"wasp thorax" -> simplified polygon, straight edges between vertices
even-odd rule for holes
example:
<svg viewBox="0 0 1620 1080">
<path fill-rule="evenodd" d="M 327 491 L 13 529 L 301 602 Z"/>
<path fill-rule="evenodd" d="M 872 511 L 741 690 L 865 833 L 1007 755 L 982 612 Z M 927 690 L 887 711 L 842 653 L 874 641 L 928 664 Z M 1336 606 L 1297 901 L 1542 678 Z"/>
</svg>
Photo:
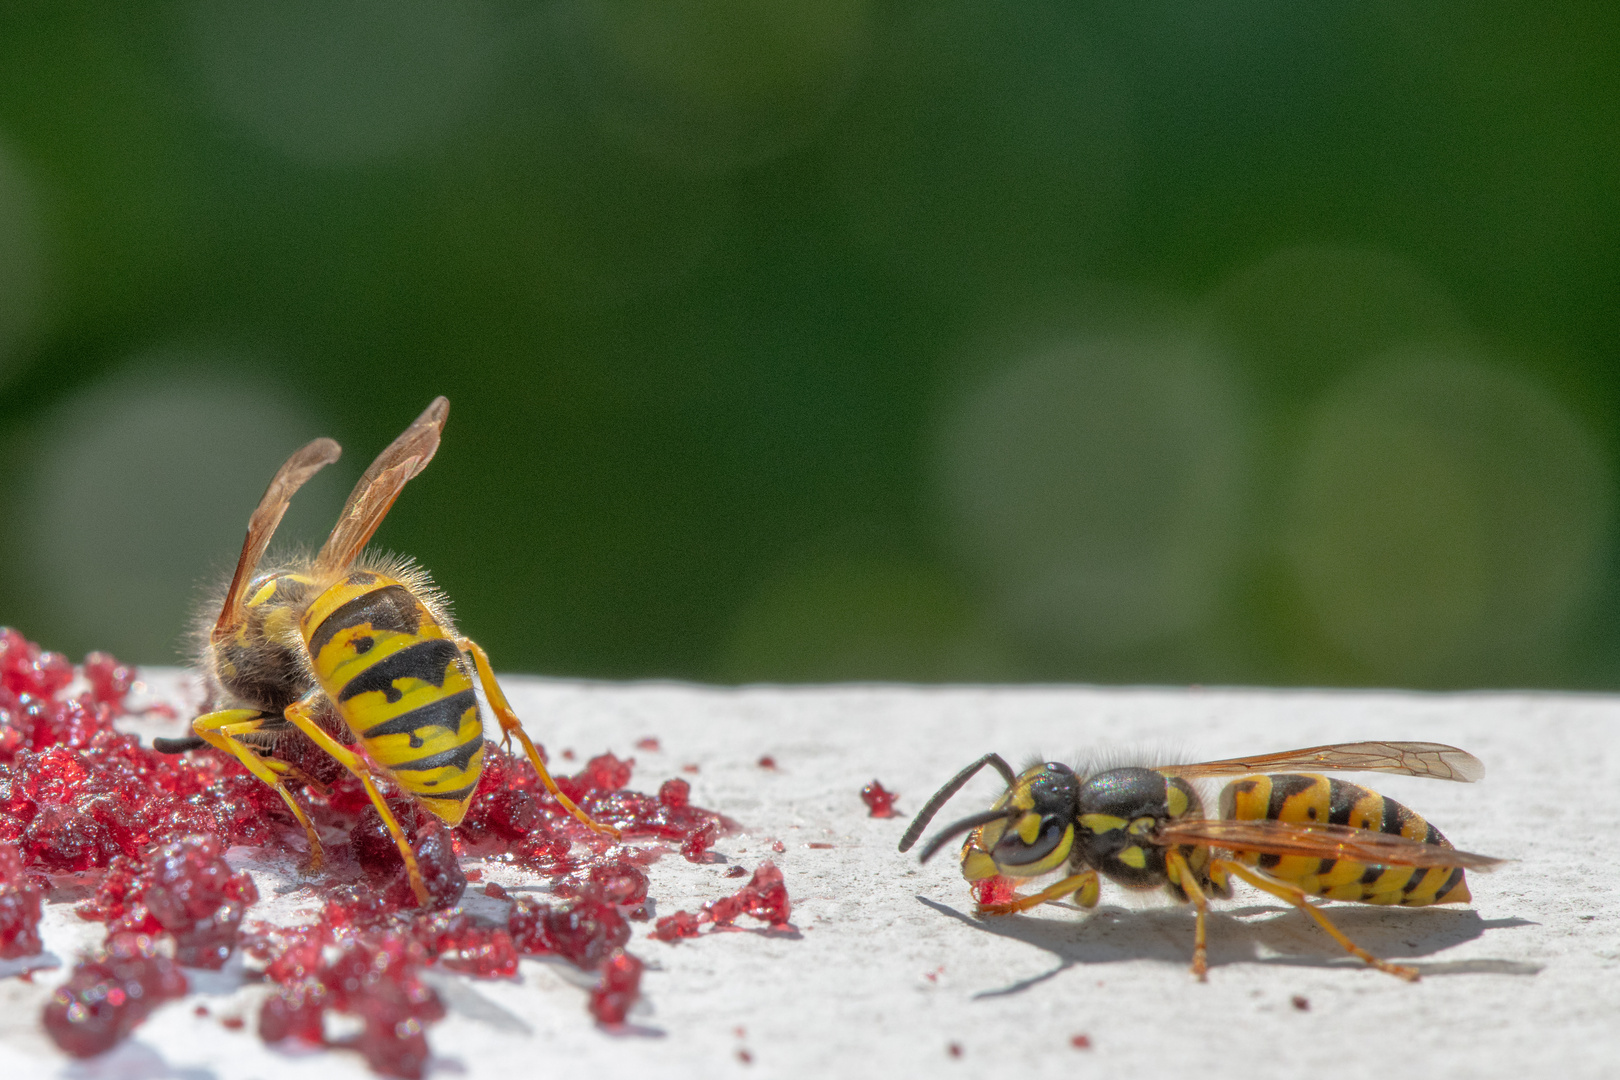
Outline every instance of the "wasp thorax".
<svg viewBox="0 0 1620 1080">
<path fill-rule="evenodd" d="M 210 664 L 212 676 L 228 699 L 278 714 L 306 693 L 313 684 L 301 655 L 298 628 L 299 617 L 315 590 L 313 580 L 301 574 L 286 571 L 259 575 L 250 582 L 243 605 L 243 619 L 230 635 L 211 644 Z"/>
<path fill-rule="evenodd" d="M 1158 828 L 1169 820 L 1203 812 L 1196 794 L 1184 780 L 1167 778 L 1155 771 L 1142 768 L 1119 768 L 1091 776 L 1079 789 L 1077 800 L 1079 832 L 1077 842 L 1086 861 L 1104 875 L 1128 887 L 1151 888 L 1165 884 L 1164 852 L 1154 838 Z"/>
</svg>

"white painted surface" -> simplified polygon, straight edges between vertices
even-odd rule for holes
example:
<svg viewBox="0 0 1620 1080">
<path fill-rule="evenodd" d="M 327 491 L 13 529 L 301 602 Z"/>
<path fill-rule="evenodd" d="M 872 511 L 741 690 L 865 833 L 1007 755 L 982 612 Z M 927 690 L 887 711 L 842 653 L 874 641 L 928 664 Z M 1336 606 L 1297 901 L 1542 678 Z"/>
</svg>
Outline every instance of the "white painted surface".
<svg viewBox="0 0 1620 1080">
<path fill-rule="evenodd" d="M 670 945 L 637 937 L 630 948 L 648 962 L 639 1035 L 608 1035 L 592 1024 L 571 968 L 527 960 L 516 982 L 438 977 L 451 1017 L 430 1027 L 434 1077 L 985 1076 L 1233 1077 L 1360 1076 L 1374 1069 L 1411 1077 L 1612 1076 L 1620 1072 L 1619 844 L 1620 702 L 1606 697 L 1123 689 L 855 687 L 723 690 L 679 685 L 610 685 L 504 678 L 508 693 L 536 736 L 554 752 L 571 746 L 580 760 L 606 749 L 638 759 L 632 787 L 650 791 L 670 775 L 690 779 L 693 799 L 748 826 L 716 849 L 751 870 L 766 854 L 785 870 L 798 938 L 740 931 Z M 1108 750 L 1170 749 L 1185 761 L 1368 738 L 1442 741 L 1474 751 L 1489 769 L 1479 785 L 1379 776 L 1371 784 L 1425 814 L 1460 847 L 1519 860 L 1491 874 L 1470 875 L 1475 905 L 1412 911 L 1333 905 L 1337 924 L 1376 954 L 1415 963 L 1426 977 L 1412 986 L 1349 960 L 1303 916 L 1243 887 L 1210 923 L 1211 973 L 1205 985 L 1189 977 L 1192 915 L 1106 887 L 1096 914 L 1051 905 L 1032 915 L 981 924 L 949 856 L 923 867 L 894 848 L 909 815 L 959 767 L 992 748 L 1017 765 L 1036 752 L 1069 760 Z M 7 1077 L 307 1079 L 370 1075 L 357 1055 L 341 1052 L 291 1056 L 263 1047 L 251 1027 L 261 993 L 227 971 L 193 976 L 194 999 L 162 1008 L 122 1047 L 98 1061 L 72 1064 L 56 1052 L 38 1025 L 38 1006 L 63 970 L 0 981 L 0 1074 Z M 695 866 L 673 855 L 650 869 L 659 913 L 697 906 L 737 888 L 722 864 Z M 267 899 L 252 916 L 290 920 L 313 904 L 317 888 L 241 850 Z M 47 948 L 67 961 L 99 932 L 55 904 L 44 927 Z M 873 776 L 901 794 L 900 818 L 870 819 L 857 793 Z M 970 784 L 940 820 L 987 806 L 997 786 L 991 774 Z M 509 886 L 541 884 L 499 867 L 488 876 Z M 246 1015 L 247 1030 L 229 1032 L 220 1017 Z M 634 750 L 642 736 L 658 736 L 661 752 Z M 478 894 L 467 901 L 498 915 L 502 906 Z M 1088 1034 L 1092 1050 L 1072 1048 L 1073 1035 Z"/>
</svg>

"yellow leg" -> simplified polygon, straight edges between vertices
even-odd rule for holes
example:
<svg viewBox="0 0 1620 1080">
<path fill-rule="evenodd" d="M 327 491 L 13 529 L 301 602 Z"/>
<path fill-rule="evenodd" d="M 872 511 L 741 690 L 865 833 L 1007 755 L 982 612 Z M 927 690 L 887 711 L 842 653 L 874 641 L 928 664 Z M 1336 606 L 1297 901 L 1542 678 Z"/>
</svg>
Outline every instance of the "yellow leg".
<svg viewBox="0 0 1620 1080">
<path fill-rule="evenodd" d="M 1172 849 L 1166 852 L 1166 861 L 1170 881 L 1182 888 L 1195 909 L 1195 940 L 1194 955 L 1191 971 L 1202 982 L 1207 980 L 1207 936 L 1206 929 L 1208 900 L 1198 883 L 1184 856 L 1178 850 Z"/>
<path fill-rule="evenodd" d="M 336 741 L 314 721 L 310 696 L 286 708 L 285 716 L 324 751 L 329 754 L 359 779 L 401 854 L 411 886 L 420 906 L 427 907 L 431 899 L 413 852 L 403 830 L 372 780 L 368 766 L 363 759 Z"/>
<path fill-rule="evenodd" d="M 550 794 L 573 816 L 594 831 L 619 839 L 619 831 L 614 827 L 596 822 L 561 791 L 552 777 L 496 681 L 486 653 L 477 643 L 467 638 L 459 638 L 455 644 L 473 657 L 481 685 L 506 739 L 516 736 L 524 748 L 526 755 Z"/>
<path fill-rule="evenodd" d="M 1005 915 L 1021 912 L 1047 902 L 1059 900 L 1072 893 L 1077 895 L 1078 902 L 1085 907 L 1094 907 L 1098 900 L 1099 880 L 1095 871 L 1088 870 L 1080 874 L 1068 876 L 1039 892 L 1025 896 L 1017 896 L 1012 900 L 1000 903 L 979 905 L 975 911 L 980 915 Z"/>
<path fill-rule="evenodd" d="M 312 822 L 283 785 L 289 774 L 297 771 L 290 765 L 277 759 L 260 757 L 251 746 L 240 741 L 238 736 L 249 734 L 262 728 L 268 718 L 255 709 L 233 709 L 213 712 L 196 717 L 193 722 L 194 733 L 210 745 L 233 755 L 255 776 L 276 790 L 306 832 L 309 846 L 308 873 L 318 871 L 324 863 L 323 849 Z"/>
<path fill-rule="evenodd" d="M 1311 903 L 1306 892 L 1296 886 L 1268 877 L 1232 860 L 1218 859 L 1212 862 L 1252 885 L 1284 900 L 1307 912 L 1315 921 L 1347 951 L 1377 969 L 1409 981 L 1417 981 L 1420 977 L 1417 969 L 1382 961 L 1355 944 L 1331 923 L 1316 904 Z"/>
</svg>

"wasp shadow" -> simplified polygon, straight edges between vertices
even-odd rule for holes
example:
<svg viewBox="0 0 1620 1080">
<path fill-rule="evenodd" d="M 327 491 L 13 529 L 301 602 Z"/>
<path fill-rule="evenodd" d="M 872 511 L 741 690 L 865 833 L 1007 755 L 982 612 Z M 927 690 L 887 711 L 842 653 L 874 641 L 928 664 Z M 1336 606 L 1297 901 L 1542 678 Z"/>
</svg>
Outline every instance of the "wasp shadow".
<svg viewBox="0 0 1620 1080">
<path fill-rule="evenodd" d="M 981 919 L 920 895 L 917 899 L 935 912 L 989 934 L 1019 941 L 1052 953 L 1060 962 L 1052 970 L 975 997 L 992 997 L 1018 993 L 1049 980 L 1070 967 L 1150 959 L 1191 966 L 1195 920 L 1190 908 L 1130 909 L 1106 905 L 1075 918 L 1083 909 L 1068 905 L 1051 905 L 1068 910 L 1068 917 L 1045 918 L 1021 914 Z M 1346 954 L 1308 916 L 1291 907 L 1259 905 L 1209 911 L 1208 954 L 1210 968 L 1245 962 L 1278 966 L 1359 968 L 1365 965 Z M 1519 918 L 1485 920 L 1474 910 L 1390 909 L 1345 906 L 1330 909 L 1329 917 L 1350 939 L 1380 958 L 1405 960 L 1432 955 L 1483 935 L 1486 930 L 1537 925 Z M 1535 975 L 1542 965 L 1499 959 L 1412 963 L 1422 975 L 1496 974 Z"/>
</svg>

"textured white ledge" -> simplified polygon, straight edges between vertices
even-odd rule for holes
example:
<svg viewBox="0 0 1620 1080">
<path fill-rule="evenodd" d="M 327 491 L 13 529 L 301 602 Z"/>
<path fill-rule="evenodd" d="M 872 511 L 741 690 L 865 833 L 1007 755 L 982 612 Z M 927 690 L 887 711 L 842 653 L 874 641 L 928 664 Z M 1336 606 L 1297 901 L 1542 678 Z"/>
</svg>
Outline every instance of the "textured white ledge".
<svg viewBox="0 0 1620 1080">
<path fill-rule="evenodd" d="M 504 677 L 515 707 L 554 756 L 571 746 L 580 760 L 606 749 L 638 759 L 632 787 L 650 791 L 670 775 L 691 780 L 693 800 L 747 826 L 716 849 L 749 869 L 768 855 L 785 871 L 800 938 L 731 932 L 670 945 L 637 936 L 630 948 L 648 962 L 640 1035 L 606 1035 L 591 1022 L 570 968 L 526 960 L 517 982 L 435 976 L 452 1015 L 429 1029 L 436 1077 L 613 1077 L 1002 1075 L 1292 1077 L 1377 1064 L 1414 1077 L 1612 1076 L 1620 1065 L 1620 844 L 1620 700 L 1591 696 L 1508 694 L 1449 695 L 1146 689 L 852 687 L 724 690 L 668 684 L 590 684 Z M 1095 915 L 1049 905 L 1033 915 L 980 924 L 951 858 L 922 867 L 894 849 L 907 818 L 939 784 L 982 752 L 1081 759 L 1099 752 L 1170 747 L 1184 760 L 1377 738 L 1451 742 L 1477 753 L 1489 771 L 1479 785 L 1380 776 L 1371 784 L 1422 812 L 1460 847 L 1519 860 L 1491 874 L 1471 874 L 1474 907 L 1405 911 L 1334 905 L 1335 922 L 1377 955 L 1416 963 L 1426 978 L 1411 986 L 1349 960 L 1302 915 L 1244 887 L 1210 924 L 1210 982 L 1190 978 L 1191 913 L 1142 902 L 1108 885 Z M 66 968 L 0 981 L 0 1076 L 305 1079 L 371 1075 L 356 1054 L 286 1055 L 264 1048 L 251 1028 L 261 993 L 227 972 L 193 977 L 193 998 L 161 1009 L 122 1047 L 96 1062 L 72 1063 L 55 1051 L 38 1024 L 38 1008 Z M 671 855 L 650 868 L 658 912 L 694 907 L 736 889 L 722 864 L 695 866 Z M 251 863 L 266 899 L 252 915 L 292 921 L 316 896 L 283 866 Z M 100 932 L 54 904 L 44 926 L 47 948 L 67 962 Z M 857 791 L 874 776 L 901 795 L 897 819 L 869 819 Z M 973 782 L 941 818 L 983 808 L 997 788 L 990 775 Z M 539 884 L 499 867 L 487 876 L 509 886 Z M 246 1015 L 247 1030 L 227 1031 L 220 1017 Z M 660 752 L 633 748 L 646 735 L 660 738 Z M 1074 1034 L 1090 1036 L 1090 1051 L 1071 1047 Z"/>
</svg>

